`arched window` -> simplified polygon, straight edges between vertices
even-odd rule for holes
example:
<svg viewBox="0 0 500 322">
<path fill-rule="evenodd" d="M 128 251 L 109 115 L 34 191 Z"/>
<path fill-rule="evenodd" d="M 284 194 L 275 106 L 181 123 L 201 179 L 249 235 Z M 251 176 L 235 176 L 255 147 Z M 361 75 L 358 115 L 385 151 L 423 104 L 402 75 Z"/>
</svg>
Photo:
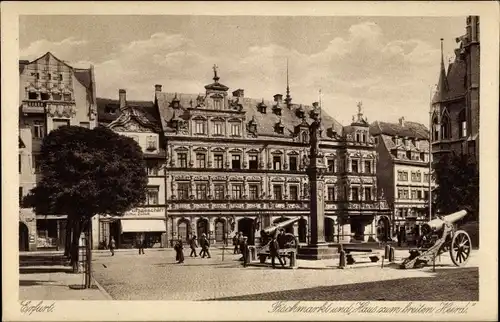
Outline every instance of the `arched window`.
<svg viewBox="0 0 500 322">
<path fill-rule="evenodd" d="M 448 116 L 447 115 L 443 115 L 441 125 L 441 134 L 443 139 L 449 139 L 450 137 L 450 121 Z"/>
<path fill-rule="evenodd" d="M 189 229 L 188 230 L 189 225 L 187 221 L 187 220 L 182 219 L 184 220 L 180 220 L 178 224 L 178 237 L 179 239 L 187 241 L 189 237 L 188 235 Z"/>
<path fill-rule="evenodd" d="M 308 143 L 309 141 L 308 134 L 305 130 L 303 133 L 302 131 L 302 139 L 303 143 Z"/>
<path fill-rule="evenodd" d="M 437 117 L 435 117 L 433 121 L 433 128 L 432 137 L 433 141 L 438 141 L 439 139 L 439 125 Z"/>
<path fill-rule="evenodd" d="M 224 240 L 224 235 L 225 231 L 224 227 L 224 223 L 222 220 L 218 220 L 215 224 L 215 238 L 216 242 L 223 242 Z"/>
<path fill-rule="evenodd" d="M 467 136 L 467 126 L 465 110 L 464 108 L 459 114 L 458 117 L 458 123 L 459 133 L 460 133 L 459 137 L 462 138 Z"/>
</svg>

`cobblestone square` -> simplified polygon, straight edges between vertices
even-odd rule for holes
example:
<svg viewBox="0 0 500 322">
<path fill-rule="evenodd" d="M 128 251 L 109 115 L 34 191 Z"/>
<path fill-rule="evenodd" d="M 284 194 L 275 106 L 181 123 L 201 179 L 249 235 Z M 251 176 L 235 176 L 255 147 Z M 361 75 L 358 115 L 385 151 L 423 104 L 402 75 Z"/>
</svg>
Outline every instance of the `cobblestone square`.
<svg viewBox="0 0 500 322">
<path fill-rule="evenodd" d="M 299 300 L 303 299 L 312 300 L 364 300 L 373 289 L 373 300 L 381 300 L 377 296 L 390 300 L 474 300 L 478 293 L 478 278 L 475 253 L 465 268 L 455 268 L 445 256 L 436 265 L 436 272 L 432 272 L 432 267 L 410 270 L 403 270 L 387 266 L 382 269 L 380 265 L 369 267 L 341 269 L 303 269 L 299 260 L 299 269 L 273 269 L 268 266 L 250 266 L 244 269 L 238 260 L 239 256 L 226 251 L 223 261 L 221 249 L 212 249 L 212 259 L 190 258 L 185 250 L 186 259 L 183 265 L 175 263 L 175 254 L 171 249 L 146 251 L 145 255 L 140 255 L 134 250 L 117 252 L 113 257 L 107 252 L 94 253 L 93 269 L 95 278 L 115 300 L 209 300 L 220 299 L 271 300 L 276 299 Z M 324 287 L 340 287 L 347 296 L 343 298 L 330 289 Z M 445 287 L 448 275 L 459 284 Z M 449 287 L 458 289 L 463 288 L 462 292 L 450 291 Z M 368 290 L 361 283 L 367 283 Z M 419 291 L 417 287 L 425 284 Z M 461 296 L 463 292 L 471 295 Z M 407 253 L 399 250 L 400 255 Z M 380 287 L 384 292 L 380 293 Z"/>
</svg>

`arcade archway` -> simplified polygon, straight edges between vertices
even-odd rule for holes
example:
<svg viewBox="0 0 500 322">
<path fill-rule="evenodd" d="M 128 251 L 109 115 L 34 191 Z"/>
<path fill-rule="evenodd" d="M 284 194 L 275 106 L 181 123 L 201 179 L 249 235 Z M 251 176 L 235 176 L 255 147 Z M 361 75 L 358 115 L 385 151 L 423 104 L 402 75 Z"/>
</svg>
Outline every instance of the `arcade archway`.
<svg viewBox="0 0 500 322">
<path fill-rule="evenodd" d="M 23 222 L 19 222 L 19 251 L 28 251 L 29 249 L 29 231 L 27 227 Z"/>
<path fill-rule="evenodd" d="M 334 234 L 335 230 L 334 227 L 335 223 L 334 220 L 328 217 L 325 217 L 324 222 L 324 233 L 325 241 L 328 242 L 334 242 Z"/>
<path fill-rule="evenodd" d="M 379 219 L 379 220 L 377 224 L 377 239 L 380 241 L 386 242 L 386 241 L 390 240 L 390 222 L 388 218 L 389 217 L 384 216 Z"/>
<path fill-rule="evenodd" d="M 197 220 L 197 237 L 198 239 L 202 237 L 203 234 L 205 234 L 207 238 L 211 238 L 209 236 L 209 226 L 208 219 L 205 218 L 201 218 Z"/>
<path fill-rule="evenodd" d="M 253 245 L 255 244 L 254 239 L 254 220 L 246 217 L 241 219 L 238 222 L 238 232 L 241 232 L 244 236 L 248 237 L 248 243 L 249 245 Z"/>
</svg>

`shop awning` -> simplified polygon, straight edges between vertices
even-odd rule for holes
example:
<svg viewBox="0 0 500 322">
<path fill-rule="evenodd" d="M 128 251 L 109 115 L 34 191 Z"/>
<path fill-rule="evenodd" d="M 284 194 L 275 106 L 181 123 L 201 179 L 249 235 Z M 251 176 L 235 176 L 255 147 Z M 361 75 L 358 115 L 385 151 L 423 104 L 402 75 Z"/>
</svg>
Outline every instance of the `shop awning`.
<svg viewBox="0 0 500 322">
<path fill-rule="evenodd" d="M 122 232 L 165 232 L 166 230 L 165 220 L 121 220 Z"/>
</svg>

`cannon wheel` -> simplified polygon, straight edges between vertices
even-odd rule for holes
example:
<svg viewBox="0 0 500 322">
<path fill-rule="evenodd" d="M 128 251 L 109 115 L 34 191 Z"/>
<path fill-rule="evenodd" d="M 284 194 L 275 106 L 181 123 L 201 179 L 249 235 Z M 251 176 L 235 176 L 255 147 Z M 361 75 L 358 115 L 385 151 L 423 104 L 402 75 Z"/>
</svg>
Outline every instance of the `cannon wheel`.
<svg viewBox="0 0 500 322">
<path fill-rule="evenodd" d="M 293 248 L 297 249 L 298 247 L 298 238 L 292 234 L 288 233 L 285 234 L 286 238 L 286 242 L 287 242 L 289 248 Z"/>
<path fill-rule="evenodd" d="M 463 266 L 468 260 L 470 256 L 472 245 L 470 237 L 466 232 L 462 230 L 457 230 L 453 235 L 450 247 L 450 256 L 453 263 L 457 266 Z"/>
</svg>

